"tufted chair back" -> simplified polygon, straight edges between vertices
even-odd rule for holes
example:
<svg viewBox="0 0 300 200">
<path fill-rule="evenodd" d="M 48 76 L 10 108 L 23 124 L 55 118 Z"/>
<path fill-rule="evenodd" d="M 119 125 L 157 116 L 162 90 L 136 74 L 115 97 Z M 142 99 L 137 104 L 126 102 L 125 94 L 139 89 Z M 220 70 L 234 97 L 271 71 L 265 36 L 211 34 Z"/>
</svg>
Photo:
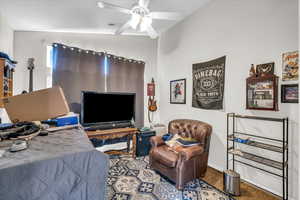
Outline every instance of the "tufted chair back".
<svg viewBox="0 0 300 200">
<path fill-rule="evenodd" d="M 178 146 L 173 149 L 168 146 L 164 141 L 161 136 L 157 136 L 151 137 L 150 141 L 152 146 L 149 157 L 150 164 L 151 168 L 159 172 L 171 180 L 176 183 L 176 188 L 180 190 L 184 189 L 184 185 L 190 181 L 204 176 L 207 170 L 208 157 L 209 153 L 210 139 L 212 131 L 212 127 L 208 124 L 200 121 L 184 119 L 178 119 L 170 122 L 168 127 L 169 133 L 174 134 L 178 134 L 184 137 L 190 137 L 195 139 L 199 141 L 200 145 L 196 145 L 189 147 L 184 147 Z"/>
<path fill-rule="evenodd" d="M 207 123 L 195 120 L 185 119 L 178 119 L 170 122 L 168 127 L 169 133 L 174 134 L 178 134 L 183 137 L 190 137 L 195 139 L 199 141 L 204 147 L 205 151 L 209 151 L 210 138 L 212 130 L 212 129 L 211 125 L 207 124 Z"/>
</svg>

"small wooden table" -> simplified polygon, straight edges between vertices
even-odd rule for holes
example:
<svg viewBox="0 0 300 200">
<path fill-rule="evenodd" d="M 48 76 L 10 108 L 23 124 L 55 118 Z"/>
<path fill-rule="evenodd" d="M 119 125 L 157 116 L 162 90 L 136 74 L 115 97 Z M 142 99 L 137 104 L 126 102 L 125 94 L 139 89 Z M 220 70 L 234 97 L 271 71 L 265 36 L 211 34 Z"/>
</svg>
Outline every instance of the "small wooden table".
<svg viewBox="0 0 300 200">
<path fill-rule="evenodd" d="M 133 145 L 131 154 L 130 152 L 117 151 L 115 150 L 107 152 L 107 154 L 115 155 L 118 154 L 123 154 L 128 155 L 132 154 L 132 158 L 136 158 L 136 134 L 138 133 L 138 129 L 136 128 L 120 128 L 118 129 L 99 130 L 95 131 L 86 131 L 88 138 L 92 138 L 104 140 L 106 139 L 110 139 L 121 138 L 125 136 L 132 136 L 132 143 Z"/>
</svg>

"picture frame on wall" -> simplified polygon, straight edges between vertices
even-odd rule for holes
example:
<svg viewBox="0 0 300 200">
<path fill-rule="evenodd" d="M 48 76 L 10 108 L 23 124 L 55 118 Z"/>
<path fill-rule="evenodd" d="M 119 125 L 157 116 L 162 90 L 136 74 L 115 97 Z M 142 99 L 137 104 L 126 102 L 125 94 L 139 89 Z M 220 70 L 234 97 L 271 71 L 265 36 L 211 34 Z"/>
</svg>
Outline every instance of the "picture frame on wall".
<svg viewBox="0 0 300 200">
<path fill-rule="evenodd" d="M 257 65 L 256 68 L 256 72 L 258 76 L 273 75 L 274 73 L 275 63 L 273 62 L 269 63 L 266 63 Z"/>
<path fill-rule="evenodd" d="M 282 80 L 285 81 L 296 81 L 298 80 L 299 72 L 298 74 L 299 66 L 299 55 L 298 51 L 295 51 L 291 52 L 283 53 L 282 58 Z"/>
<path fill-rule="evenodd" d="M 298 103 L 299 101 L 298 93 L 299 95 L 298 90 L 298 84 L 284 84 L 286 85 L 281 85 L 281 102 L 284 103 Z"/>
<path fill-rule="evenodd" d="M 249 77 L 246 82 L 247 87 L 246 90 L 247 100 L 246 104 L 246 108 L 252 110 L 261 110 L 278 111 L 278 77 L 274 75 L 267 75 L 269 76 L 257 77 Z"/>
<path fill-rule="evenodd" d="M 174 80 L 170 81 L 170 103 L 173 104 L 186 104 L 186 79 L 177 79 L 179 80 Z"/>
</svg>

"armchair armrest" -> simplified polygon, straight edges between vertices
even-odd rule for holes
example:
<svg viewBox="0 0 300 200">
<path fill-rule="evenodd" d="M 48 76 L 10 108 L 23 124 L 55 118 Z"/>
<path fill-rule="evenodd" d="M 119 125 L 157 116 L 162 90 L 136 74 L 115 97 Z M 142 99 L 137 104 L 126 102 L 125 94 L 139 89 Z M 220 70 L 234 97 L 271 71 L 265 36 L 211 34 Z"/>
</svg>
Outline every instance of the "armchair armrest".
<svg viewBox="0 0 300 200">
<path fill-rule="evenodd" d="M 162 145 L 165 144 L 164 139 L 163 141 L 162 137 L 158 136 L 154 136 L 150 138 L 150 142 L 152 146 L 153 147 L 157 147 Z"/>
<path fill-rule="evenodd" d="M 180 155 L 186 160 L 188 160 L 196 156 L 200 155 L 204 152 L 204 148 L 201 146 L 193 146 L 189 147 L 182 147 L 178 149 L 177 150 Z"/>
</svg>

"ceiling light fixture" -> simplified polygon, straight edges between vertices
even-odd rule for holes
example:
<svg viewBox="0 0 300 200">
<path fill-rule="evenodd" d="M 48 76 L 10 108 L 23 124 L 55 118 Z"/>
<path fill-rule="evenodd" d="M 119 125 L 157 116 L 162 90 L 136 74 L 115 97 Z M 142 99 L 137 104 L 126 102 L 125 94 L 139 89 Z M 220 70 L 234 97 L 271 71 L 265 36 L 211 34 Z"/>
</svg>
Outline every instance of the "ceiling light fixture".
<svg viewBox="0 0 300 200">
<path fill-rule="evenodd" d="M 146 16 L 142 18 L 142 21 L 140 27 L 140 31 L 143 32 L 147 31 L 150 26 L 152 25 L 152 21 L 153 21 L 151 17 L 147 16 Z"/>
<path fill-rule="evenodd" d="M 130 21 L 130 25 L 134 30 L 135 28 L 135 31 L 141 22 L 141 18 L 143 18 L 139 15 L 135 13 L 132 13 L 131 19 Z"/>
<path fill-rule="evenodd" d="M 154 28 L 153 29 L 152 23 L 153 19 L 175 20 L 180 20 L 184 16 L 178 13 L 170 12 L 150 12 L 149 8 L 149 4 L 151 0 L 137 0 L 137 4 L 134 5 L 131 9 L 112 4 L 103 1 L 99 1 L 97 5 L 101 8 L 104 8 L 114 10 L 122 13 L 131 15 L 131 19 L 124 24 L 120 27 L 120 28 L 116 30 L 115 34 L 121 34 L 128 29 L 132 28 L 132 29 L 141 31 L 142 32 L 147 32 L 150 37 L 154 39 L 158 37 L 158 34 Z M 109 0 L 104 0 L 107 1 Z"/>
<path fill-rule="evenodd" d="M 98 2 L 98 7 L 100 8 L 104 8 L 105 6 L 103 2 Z"/>
</svg>

